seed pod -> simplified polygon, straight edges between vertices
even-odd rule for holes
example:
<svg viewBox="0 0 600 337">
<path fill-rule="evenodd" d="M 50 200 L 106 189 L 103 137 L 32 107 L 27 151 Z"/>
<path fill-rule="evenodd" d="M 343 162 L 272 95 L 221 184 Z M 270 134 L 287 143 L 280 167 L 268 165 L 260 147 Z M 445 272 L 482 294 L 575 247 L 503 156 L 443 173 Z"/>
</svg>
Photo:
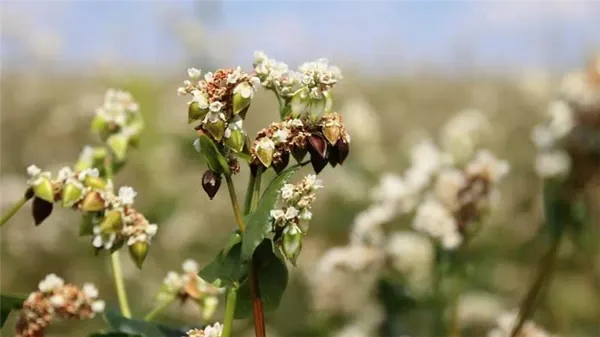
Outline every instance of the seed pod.
<svg viewBox="0 0 600 337">
<path fill-rule="evenodd" d="M 295 267 L 296 261 L 299 255 L 302 248 L 302 231 L 294 224 L 285 227 L 283 231 L 282 249 L 285 255 Z"/>
<path fill-rule="evenodd" d="M 202 187 L 209 197 L 212 200 L 218 191 L 220 187 L 221 183 L 221 176 L 216 174 L 212 170 L 207 170 L 204 174 L 202 180 Z"/>
<path fill-rule="evenodd" d="M 341 166 L 349 154 L 349 144 L 346 140 L 342 138 L 336 144 L 337 149 L 339 153 L 339 159 L 338 161 Z"/>
<path fill-rule="evenodd" d="M 273 161 L 272 165 L 274 169 L 277 173 L 279 173 L 285 169 L 288 165 L 289 161 L 289 153 L 288 151 L 284 151 L 279 153 L 281 154 Z"/>
<path fill-rule="evenodd" d="M 32 214 L 36 226 L 40 225 L 47 217 L 51 215 L 53 209 L 53 205 L 52 203 L 38 197 L 34 197 L 32 205 Z"/>
<path fill-rule="evenodd" d="M 33 187 L 33 189 L 35 196 L 48 202 L 52 203 L 54 200 L 54 192 L 52 184 L 49 178 L 43 177 L 38 179 Z"/>
<path fill-rule="evenodd" d="M 93 212 L 100 211 L 105 209 L 105 201 L 99 192 L 93 191 L 86 195 L 83 199 L 82 203 L 80 205 L 81 209 L 87 212 Z"/>
<path fill-rule="evenodd" d="M 66 183 L 63 187 L 61 196 L 62 202 L 62 206 L 67 208 L 72 206 L 82 198 L 83 190 L 80 184 L 72 183 Z"/>
<path fill-rule="evenodd" d="M 228 147 L 236 153 L 241 152 L 245 144 L 245 140 L 243 132 L 240 130 L 230 130 L 228 131 L 229 135 L 230 136 L 226 138 L 224 142 L 227 147 Z"/>
<path fill-rule="evenodd" d="M 275 147 L 275 145 L 271 139 L 264 137 L 259 140 L 256 146 L 256 155 L 262 164 L 267 168 L 271 165 L 273 158 Z"/>
<path fill-rule="evenodd" d="M 115 210 L 108 212 L 102 221 L 100 225 L 100 229 L 102 233 L 108 233 L 115 232 L 119 231 L 122 227 L 122 215 L 120 211 Z"/>
<path fill-rule="evenodd" d="M 322 127 L 323 134 L 328 141 L 331 145 L 335 145 L 338 140 L 340 137 L 341 133 L 341 129 L 339 125 L 334 123 L 332 123 Z"/>
<path fill-rule="evenodd" d="M 127 136 L 121 133 L 117 134 L 113 134 L 107 139 L 107 143 L 109 147 L 115 156 L 118 161 L 123 161 L 126 156 L 129 143 L 129 140 Z"/>
<path fill-rule="evenodd" d="M 141 269 L 144 261 L 147 255 L 149 248 L 149 244 L 146 242 L 141 242 L 137 241 L 133 245 L 129 246 L 129 249 L 130 255 L 136 266 L 140 269 Z"/>
<path fill-rule="evenodd" d="M 326 158 L 322 158 L 319 154 L 313 153 L 311 153 L 311 163 L 314 170 L 316 174 L 319 174 L 325 167 L 328 163 L 328 161 Z"/>
<path fill-rule="evenodd" d="M 83 182 L 85 186 L 98 189 L 103 189 L 106 187 L 107 183 L 104 179 L 97 177 L 91 176 L 87 175 L 89 176 L 86 176 Z"/>
<path fill-rule="evenodd" d="M 328 145 L 328 158 L 329 164 L 333 167 L 337 166 L 340 162 L 340 155 L 339 150 L 337 146 L 334 146 Z"/>
<path fill-rule="evenodd" d="M 223 120 L 219 119 L 213 122 L 208 121 L 204 126 L 204 127 L 209 134 L 213 136 L 213 137 L 217 142 L 221 141 L 224 135 L 225 131 L 225 123 Z"/>
<path fill-rule="evenodd" d="M 248 108 L 251 102 L 254 92 L 252 86 L 247 82 L 243 82 L 235 86 L 233 93 L 233 114 L 236 115 L 240 113 Z"/>
<path fill-rule="evenodd" d="M 203 109 L 201 108 L 199 103 L 195 101 L 194 101 L 189 104 L 188 111 L 188 124 L 194 123 L 196 121 L 200 120 L 204 118 L 208 111 L 208 109 Z"/>
<path fill-rule="evenodd" d="M 292 156 L 295 158 L 298 163 L 299 163 L 303 160 L 306 155 L 308 151 L 305 147 L 293 146 L 291 149 Z"/>
<path fill-rule="evenodd" d="M 325 140 L 323 136 L 319 133 L 313 133 L 308 139 L 309 146 L 308 150 L 311 151 L 311 154 L 314 153 L 318 154 L 321 158 L 325 158 L 327 154 L 327 145 Z"/>
</svg>

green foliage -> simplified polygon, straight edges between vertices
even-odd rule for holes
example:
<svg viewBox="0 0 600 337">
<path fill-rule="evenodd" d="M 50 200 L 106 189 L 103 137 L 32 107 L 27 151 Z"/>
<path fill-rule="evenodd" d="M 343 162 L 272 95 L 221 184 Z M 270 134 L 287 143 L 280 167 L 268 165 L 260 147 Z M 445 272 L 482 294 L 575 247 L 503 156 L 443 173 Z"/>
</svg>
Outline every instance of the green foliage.
<svg viewBox="0 0 600 337">
<path fill-rule="evenodd" d="M 275 310 L 278 307 L 288 282 L 288 272 L 284 257 L 281 254 L 274 246 L 271 240 L 266 239 L 255 250 L 252 260 L 255 266 L 255 271 L 258 276 L 258 286 L 264 310 L 269 311 Z M 248 280 L 241 285 L 239 290 L 235 315 L 236 319 L 246 318 L 252 314 L 252 301 L 250 289 L 250 283 Z"/>
<path fill-rule="evenodd" d="M 231 171 L 227 162 L 213 141 L 207 136 L 207 135 L 203 134 L 199 136 L 199 140 L 201 151 L 210 169 L 214 172 L 221 173 L 221 172 L 228 176 L 231 175 Z"/>
<path fill-rule="evenodd" d="M 115 330 L 114 332 L 100 333 L 91 334 L 90 337 L 95 336 L 129 336 L 152 337 L 178 337 L 185 336 L 187 331 L 191 329 L 190 327 L 175 328 L 140 320 L 126 318 L 117 311 L 113 309 L 109 309 L 104 313 L 104 318 L 111 328 Z"/>
<path fill-rule="evenodd" d="M 17 295 L 8 295 L 0 294 L 0 328 L 3 327 L 6 320 L 12 311 L 18 310 L 22 308 L 23 303 L 26 299 L 26 297 Z"/>
<path fill-rule="evenodd" d="M 247 277 L 248 273 L 248 264 L 240 259 L 241 243 L 236 243 L 228 249 L 227 248 L 219 252 L 214 260 L 199 272 L 199 276 L 207 282 L 212 283 L 219 280 L 226 286 L 237 286 L 241 281 Z"/>
<path fill-rule="evenodd" d="M 242 259 L 246 261 L 250 260 L 255 250 L 271 232 L 270 211 L 274 208 L 280 197 L 279 191 L 283 185 L 287 183 L 297 170 L 299 166 L 292 166 L 279 174 L 269 185 L 265 191 L 255 211 L 247 217 L 247 228 L 242 241 Z"/>
</svg>

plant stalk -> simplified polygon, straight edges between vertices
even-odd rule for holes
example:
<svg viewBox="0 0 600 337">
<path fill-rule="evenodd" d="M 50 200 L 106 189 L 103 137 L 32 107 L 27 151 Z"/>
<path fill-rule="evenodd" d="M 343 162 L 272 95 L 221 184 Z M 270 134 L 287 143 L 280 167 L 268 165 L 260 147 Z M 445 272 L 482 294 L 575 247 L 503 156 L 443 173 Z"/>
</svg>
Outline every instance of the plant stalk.
<svg viewBox="0 0 600 337">
<path fill-rule="evenodd" d="M 175 298 L 175 295 L 167 300 L 162 301 L 156 305 L 152 311 L 147 314 L 144 318 L 144 320 L 149 322 L 149 321 L 153 320 L 153 319 L 173 302 Z"/>
<path fill-rule="evenodd" d="M 111 255 L 111 261 L 115 286 L 119 302 L 120 309 L 123 316 L 127 318 L 131 318 L 131 311 L 128 303 L 126 290 L 125 289 L 120 261 L 119 251 L 114 251 Z"/>
<path fill-rule="evenodd" d="M 237 298 L 237 289 L 234 285 L 228 289 L 224 319 L 223 324 L 223 329 L 221 337 L 231 337 L 232 327 L 234 319 L 235 310 Z"/>
<path fill-rule="evenodd" d="M 20 209 L 29 199 L 26 195 L 22 195 L 24 196 L 19 200 L 9 209 L 7 213 L 2 216 L 0 222 L 0 227 L 4 226 L 4 224 L 8 222 Z"/>
</svg>

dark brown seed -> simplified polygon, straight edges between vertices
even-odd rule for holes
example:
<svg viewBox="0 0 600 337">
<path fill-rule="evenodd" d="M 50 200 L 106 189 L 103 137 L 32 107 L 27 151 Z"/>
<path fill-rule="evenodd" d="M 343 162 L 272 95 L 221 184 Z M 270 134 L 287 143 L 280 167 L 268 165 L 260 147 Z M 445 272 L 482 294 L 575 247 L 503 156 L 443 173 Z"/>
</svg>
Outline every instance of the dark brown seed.
<svg viewBox="0 0 600 337">
<path fill-rule="evenodd" d="M 313 151 L 319 155 L 322 157 L 320 158 L 325 158 L 327 154 L 327 143 L 324 137 L 319 133 L 314 133 L 308 138 L 309 146 L 309 152 L 312 148 L 311 155 Z"/>
<path fill-rule="evenodd" d="M 53 208 L 53 204 L 45 200 L 35 197 L 34 197 L 32 205 L 32 213 L 34 220 L 36 226 L 40 225 L 45 219 L 51 215 Z"/>
<path fill-rule="evenodd" d="M 292 155 L 296 160 L 299 163 L 303 160 L 306 155 L 308 151 L 307 151 L 306 147 L 293 146 L 291 150 L 292 154 Z"/>
<path fill-rule="evenodd" d="M 337 147 L 338 146 L 334 146 L 328 145 L 328 158 L 329 164 L 333 167 L 337 166 L 339 163 L 339 151 Z"/>
<path fill-rule="evenodd" d="M 212 200 L 214 196 L 215 196 L 219 189 L 221 184 L 221 176 L 216 174 L 212 171 L 211 170 L 207 170 L 204 174 L 202 180 L 202 187 L 209 197 Z"/>
<path fill-rule="evenodd" d="M 326 158 L 322 158 L 319 154 L 313 153 L 311 153 L 311 163 L 316 174 L 319 174 L 325 167 L 328 163 L 328 161 Z"/>
<path fill-rule="evenodd" d="M 289 160 L 289 151 L 285 151 L 275 158 L 274 159 L 272 165 L 274 169 L 278 174 L 282 171 L 288 166 Z"/>
<path fill-rule="evenodd" d="M 339 159 L 338 161 L 341 166 L 349 154 L 349 145 L 345 140 L 341 139 L 335 144 L 339 153 Z"/>
<path fill-rule="evenodd" d="M 32 197 L 36 194 L 34 194 L 33 188 L 29 187 L 26 191 L 24 195 L 25 199 L 28 200 L 32 198 L 34 198 Z"/>
</svg>

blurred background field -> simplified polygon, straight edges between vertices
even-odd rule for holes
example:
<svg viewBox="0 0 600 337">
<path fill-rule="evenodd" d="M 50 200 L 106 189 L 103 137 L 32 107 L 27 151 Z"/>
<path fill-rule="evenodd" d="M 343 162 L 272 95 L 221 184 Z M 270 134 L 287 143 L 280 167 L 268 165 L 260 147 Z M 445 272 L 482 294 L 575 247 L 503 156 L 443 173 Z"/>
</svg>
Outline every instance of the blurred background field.
<svg viewBox="0 0 600 337">
<path fill-rule="evenodd" d="M 351 153 L 344 167 L 319 174 L 324 183 L 298 267 L 292 269 L 290 285 L 280 308 L 267 316 L 269 336 L 333 336 L 338 324 L 313 308 L 308 279 L 326 248 L 346 244 L 353 217 L 370 204 L 369 192 L 384 172 L 401 172 L 406 168 L 410 140 L 425 132 L 436 138 L 447 120 L 459 112 L 474 108 L 491 119 L 491 130 L 480 142 L 511 163 L 511 172 L 502 188 L 502 202 L 472 249 L 478 268 L 463 302 L 464 324 L 487 327 L 503 310 L 516 307 L 541 252 L 533 238 L 543 220 L 540 210 L 540 182 L 533 169 L 534 147 L 529 135 L 533 126 L 541 120 L 564 72 L 584 66 L 591 53 L 600 46 L 600 2 L 459 2 L 304 3 L 282 2 L 6 2 L 2 2 L 1 153 L 1 211 L 18 199 L 25 188 L 25 168 L 31 163 L 52 171 L 75 161 L 83 145 L 94 143 L 87 129 L 95 108 L 101 104 L 105 90 L 112 87 L 130 91 L 139 102 L 146 125 L 139 150 L 133 151 L 127 166 L 116 179 L 117 186 L 130 184 L 138 191 L 137 208 L 160 227 L 142 271 L 124 258 L 125 276 L 134 313 L 141 316 L 152 307 L 153 299 L 168 270 L 180 270 L 182 262 L 191 257 L 203 265 L 220 249 L 235 224 L 224 189 L 211 202 L 200 187 L 204 164 L 191 145 L 195 135 L 187 124 L 186 99 L 174 94 L 189 67 L 208 69 L 239 65 L 250 71 L 253 50 L 260 50 L 291 65 L 325 56 L 341 68 L 344 78 L 334 91 L 336 110 L 341 112 L 352 139 Z M 108 255 L 94 256 L 89 240 L 78 237 L 78 215 L 61 209 L 39 228 L 34 227 L 28 209 L 24 209 L 1 231 L 1 288 L 3 292 L 29 293 L 46 274 L 53 272 L 73 283 L 96 282 L 103 298 L 114 307 L 117 302 L 110 278 Z M 550 330 L 565 336 L 600 336 L 600 258 L 579 264 L 568 244 L 563 247 L 558 273 L 536 319 Z M 269 93 L 259 92 L 248 113 L 246 127 L 252 134 L 277 117 L 275 102 Z M 48 336 L 81 336 L 102 326 L 100 318 L 90 322 L 54 324 Z M 172 305 L 160 319 L 165 322 L 192 324 L 200 319 L 193 305 Z M 251 322 L 238 322 L 240 336 L 251 336 Z M 243 174 L 234 179 L 240 193 L 246 184 Z M 12 320 L 1 330 L 11 336 Z M 597 223 L 600 210 L 596 207 L 594 217 Z"/>
</svg>

